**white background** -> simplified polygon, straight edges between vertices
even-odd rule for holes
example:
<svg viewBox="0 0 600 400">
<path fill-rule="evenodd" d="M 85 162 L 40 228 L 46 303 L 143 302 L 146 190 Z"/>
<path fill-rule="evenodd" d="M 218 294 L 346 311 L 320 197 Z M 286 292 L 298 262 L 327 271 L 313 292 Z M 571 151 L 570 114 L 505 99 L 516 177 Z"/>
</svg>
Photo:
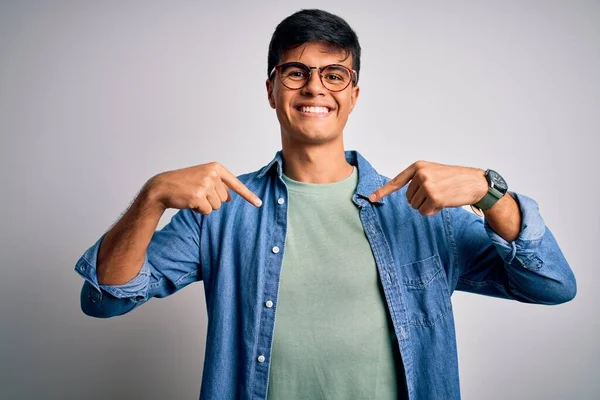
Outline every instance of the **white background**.
<svg viewBox="0 0 600 400">
<path fill-rule="evenodd" d="M 600 391 L 598 375 L 600 275 L 597 260 L 599 240 L 598 137 L 600 129 L 600 5 L 594 1 L 414 2 L 284 2 L 26 1 L 0 1 L 0 220 L 4 224 L 0 235 L 0 397 L 8 399 L 196 399 L 199 394 L 206 335 L 206 313 L 202 284 L 191 285 L 167 299 L 154 299 L 125 316 L 103 320 L 86 317 L 78 307 L 82 280 L 73 269 L 77 260 L 123 213 L 145 181 L 158 172 L 218 160 L 236 174 L 252 171 L 269 162 L 280 146 L 279 124 L 266 99 L 267 47 L 274 28 L 282 19 L 301 8 L 320 7 L 344 17 L 358 34 L 363 49 L 360 98 L 344 133 L 346 149 L 357 149 L 384 175 L 393 176 L 417 159 L 494 169 L 503 174 L 511 189 L 534 198 L 578 278 L 578 297 L 561 306 L 530 305 L 462 293 L 453 296 L 457 327 L 462 394 L 464 399 L 593 399 Z M 160 222 L 163 226 L 174 213 L 169 211 Z"/>
</svg>

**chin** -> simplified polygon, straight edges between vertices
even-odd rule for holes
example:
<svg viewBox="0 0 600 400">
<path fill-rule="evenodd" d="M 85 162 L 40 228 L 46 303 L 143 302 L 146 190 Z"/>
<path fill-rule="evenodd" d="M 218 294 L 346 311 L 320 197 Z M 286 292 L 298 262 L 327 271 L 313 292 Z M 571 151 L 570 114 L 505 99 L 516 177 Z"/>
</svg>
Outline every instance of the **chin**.
<svg viewBox="0 0 600 400">
<path fill-rule="evenodd" d="M 296 140 L 301 141 L 305 143 L 321 143 L 329 141 L 335 139 L 338 135 L 334 133 L 329 131 L 317 130 L 297 130 L 292 135 Z"/>
</svg>

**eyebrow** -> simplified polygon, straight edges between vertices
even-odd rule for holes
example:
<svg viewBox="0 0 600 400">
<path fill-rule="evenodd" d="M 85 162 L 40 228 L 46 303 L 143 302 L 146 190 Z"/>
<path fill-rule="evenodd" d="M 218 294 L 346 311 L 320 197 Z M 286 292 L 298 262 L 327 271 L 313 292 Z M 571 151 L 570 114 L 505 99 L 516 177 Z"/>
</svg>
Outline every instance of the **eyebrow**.
<svg viewBox="0 0 600 400">
<path fill-rule="evenodd" d="M 332 68 L 339 70 L 346 71 L 346 70 L 343 65 L 342 67 L 340 64 L 330 64 L 329 66 Z M 349 68 L 348 66 L 347 68 Z"/>
<path fill-rule="evenodd" d="M 335 63 L 333 64 L 327 64 L 320 67 L 319 68 L 327 67 L 331 67 L 338 70 L 345 70 L 345 68 L 352 69 L 349 65 L 348 67 L 342 65 L 342 64 Z M 292 61 L 281 64 L 282 65 L 288 65 L 290 64 L 303 65 L 310 68 L 312 68 L 315 66 L 310 66 L 299 61 Z"/>
</svg>

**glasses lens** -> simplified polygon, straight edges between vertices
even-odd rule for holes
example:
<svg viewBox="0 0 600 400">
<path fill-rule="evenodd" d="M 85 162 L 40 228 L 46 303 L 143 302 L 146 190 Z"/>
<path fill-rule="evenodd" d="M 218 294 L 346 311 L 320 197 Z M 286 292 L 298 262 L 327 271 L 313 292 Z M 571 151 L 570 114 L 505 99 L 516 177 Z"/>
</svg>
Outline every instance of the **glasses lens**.
<svg viewBox="0 0 600 400">
<path fill-rule="evenodd" d="M 342 66 L 336 65 L 331 65 L 322 70 L 322 80 L 323 84 L 328 90 L 335 91 L 339 91 L 345 89 L 349 84 L 351 80 L 351 75 L 350 71 Z"/>
<path fill-rule="evenodd" d="M 310 70 L 304 65 L 300 63 L 288 63 L 282 65 L 280 69 L 280 77 L 282 84 L 291 89 L 297 89 L 303 87 L 306 83 L 310 74 Z"/>
</svg>

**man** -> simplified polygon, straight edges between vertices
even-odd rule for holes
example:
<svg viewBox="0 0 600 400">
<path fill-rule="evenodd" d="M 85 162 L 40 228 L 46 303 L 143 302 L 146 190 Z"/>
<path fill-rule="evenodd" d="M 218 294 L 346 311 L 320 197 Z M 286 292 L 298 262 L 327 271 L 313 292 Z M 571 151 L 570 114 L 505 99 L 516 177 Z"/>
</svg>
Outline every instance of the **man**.
<svg viewBox="0 0 600 400">
<path fill-rule="evenodd" d="M 236 177 L 217 161 L 167 172 L 150 178 L 124 216 L 81 257 L 75 268 L 85 279 L 81 294 L 81 309 L 88 315 L 104 318 L 124 314 L 153 298 L 169 296 L 192 282 L 204 281 L 208 319 L 207 345 L 200 397 L 210 399 L 290 399 L 301 398 L 344 399 L 451 399 L 460 397 L 455 332 L 450 295 L 458 290 L 540 304 L 558 304 L 571 300 L 576 294 L 575 278 L 551 232 L 545 225 L 534 199 L 507 190 L 506 184 L 496 171 L 417 161 L 391 180 L 381 175 L 356 151 L 344 151 L 343 129 L 359 95 L 360 48 L 356 34 L 343 19 L 320 10 L 302 10 L 285 19 L 276 28 L 269 47 L 267 88 L 268 102 L 275 111 L 281 127 L 282 150 L 262 169 Z M 180 210 L 162 230 L 155 232 L 159 219 L 167 207 Z M 484 220 L 462 208 L 464 204 L 483 210 Z"/>
</svg>

